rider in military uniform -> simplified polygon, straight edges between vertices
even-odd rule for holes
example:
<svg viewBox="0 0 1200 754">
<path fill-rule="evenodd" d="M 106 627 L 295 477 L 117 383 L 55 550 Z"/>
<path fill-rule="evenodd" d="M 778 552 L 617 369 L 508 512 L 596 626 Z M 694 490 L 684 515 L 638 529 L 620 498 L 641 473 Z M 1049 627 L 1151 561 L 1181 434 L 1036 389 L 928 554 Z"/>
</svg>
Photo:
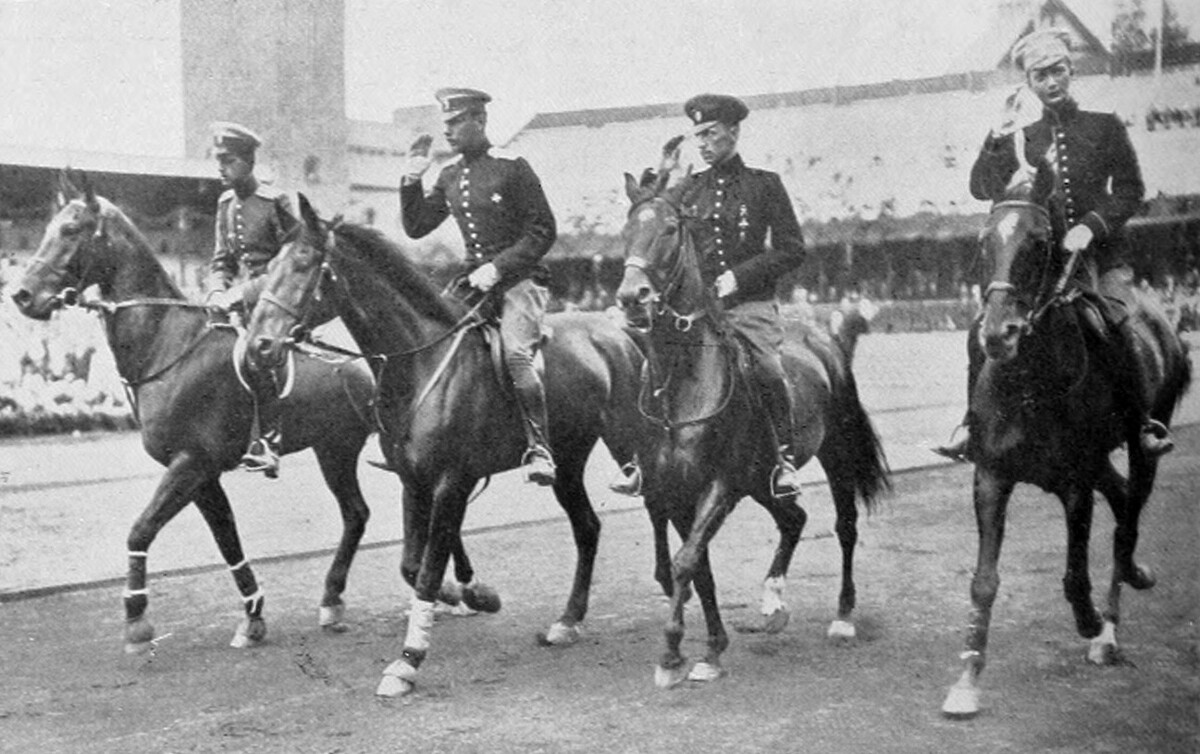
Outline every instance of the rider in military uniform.
<svg viewBox="0 0 1200 754">
<path fill-rule="evenodd" d="M 524 158 L 494 154 L 486 134 L 488 94 L 474 89 L 450 88 L 437 91 L 447 141 L 458 158 L 444 168 L 427 194 L 420 179 L 429 167 L 430 136 L 422 136 L 411 146 L 409 162 L 399 188 L 403 226 L 410 238 L 423 238 L 452 214 L 463 236 L 469 269 L 466 282 L 480 292 L 496 291 L 500 296 L 500 334 L 506 363 L 524 420 L 528 446 L 523 459 L 527 480 L 546 486 L 554 483 L 555 467 L 548 439 L 548 425 L 544 385 L 534 366 L 534 355 L 543 333 L 542 322 L 548 297 L 545 285 L 549 272 L 540 261 L 556 240 L 556 223 L 538 178 Z"/>
<path fill-rule="evenodd" d="M 238 123 L 213 123 L 213 150 L 225 190 L 219 198 L 215 224 L 215 245 L 208 285 L 208 304 L 217 310 L 238 310 L 246 314 L 246 301 L 257 298 L 256 280 L 266 272 L 267 263 L 278 253 L 288 232 L 298 224 L 285 193 L 260 184 L 254 175 L 255 153 L 262 140 L 252 131 Z M 277 386 L 273 375 L 250 374 L 255 397 L 255 437 L 242 459 L 242 465 L 249 470 L 262 471 L 271 479 L 278 476 L 281 433 Z"/>
<path fill-rule="evenodd" d="M 1043 105 L 1041 118 L 1023 127 L 1027 163 L 1048 165 L 1055 173 L 1055 189 L 1048 202 L 1055 240 L 1064 254 L 1078 254 L 1089 274 L 1083 284 L 1098 280 L 1102 288 L 1124 284 L 1124 244 L 1119 232 L 1142 203 L 1144 188 L 1138 161 L 1124 125 L 1115 114 L 1081 110 L 1068 91 L 1073 70 L 1066 32 L 1058 29 L 1042 29 L 1025 36 L 1013 50 L 1013 60 L 1026 74 L 1026 84 Z M 1119 401 L 1140 428 L 1140 445 L 1151 455 L 1163 454 L 1174 447 L 1167 427 L 1149 417 L 1145 395 L 1134 359 L 1134 339 L 1125 310 L 1111 297 L 1112 304 L 1100 307 L 1107 331 L 1097 339 L 1106 344 L 1106 358 Z M 1020 126 L 1020 91 L 1009 97 L 1003 115 L 986 139 L 971 172 L 970 188 L 977 199 L 999 201 L 1018 167 L 1014 134 Z M 969 339 L 969 390 L 973 387 L 984 358 L 973 335 Z M 963 461 L 969 455 L 969 432 L 963 432 L 957 442 L 938 448 L 938 452 Z"/>
<path fill-rule="evenodd" d="M 785 187 L 777 173 L 746 166 L 737 150 L 741 122 L 750 112 L 741 100 L 728 95 L 699 94 L 683 106 L 699 144 L 700 155 L 710 167 L 694 175 L 681 198 L 681 205 L 692 222 L 703 279 L 723 301 L 725 320 L 750 349 L 752 378 L 772 426 L 778 461 L 769 481 L 776 497 L 794 496 L 800 492 L 800 481 L 795 464 L 792 391 L 782 364 L 783 329 L 776 292 L 776 281 L 803 262 L 805 254 L 801 230 Z M 610 485 L 617 492 L 635 492 L 638 480 L 637 468 L 626 467 L 627 479 Z M 677 142 L 670 143 L 661 170 L 669 171 L 678 160 Z"/>
</svg>

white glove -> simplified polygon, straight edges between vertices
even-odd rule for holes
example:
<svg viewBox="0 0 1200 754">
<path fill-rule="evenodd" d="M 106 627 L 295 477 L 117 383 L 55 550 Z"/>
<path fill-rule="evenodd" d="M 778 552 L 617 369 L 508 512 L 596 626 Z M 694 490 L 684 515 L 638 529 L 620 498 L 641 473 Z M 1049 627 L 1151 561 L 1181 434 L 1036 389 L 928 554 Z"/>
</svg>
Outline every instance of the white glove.
<svg viewBox="0 0 1200 754">
<path fill-rule="evenodd" d="M 206 296 L 206 305 L 212 309 L 216 309 L 227 312 L 242 302 L 242 289 L 236 286 L 231 288 L 222 290 L 220 289 L 212 291 Z"/>
<path fill-rule="evenodd" d="M 1086 225 L 1080 224 L 1073 227 L 1069 230 L 1063 240 L 1063 250 L 1067 253 L 1081 252 L 1087 248 L 1094 238 L 1094 233 L 1091 228 Z"/>
<path fill-rule="evenodd" d="M 719 298 L 723 298 L 731 295 L 737 291 L 737 281 L 733 271 L 726 271 L 716 278 L 715 283 L 716 293 Z"/>
<path fill-rule="evenodd" d="M 418 182 L 431 165 L 431 160 L 429 153 L 433 140 L 432 136 L 426 134 L 418 137 L 410 146 L 403 173 L 403 180 L 408 183 Z"/>
<path fill-rule="evenodd" d="M 468 283 L 475 288 L 483 292 L 488 292 L 498 282 L 500 275 L 498 270 L 495 265 L 491 263 L 487 263 L 477 268 L 470 273 L 467 278 Z"/>
<path fill-rule="evenodd" d="M 992 136 L 998 138 L 1014 132 L 1020 128 L 1024 119 L 1022 108 L 1024 85 L 1018 87 L 1005 99 L 1004 108 L 998 119 L 991 129 Z"/>
</svg>

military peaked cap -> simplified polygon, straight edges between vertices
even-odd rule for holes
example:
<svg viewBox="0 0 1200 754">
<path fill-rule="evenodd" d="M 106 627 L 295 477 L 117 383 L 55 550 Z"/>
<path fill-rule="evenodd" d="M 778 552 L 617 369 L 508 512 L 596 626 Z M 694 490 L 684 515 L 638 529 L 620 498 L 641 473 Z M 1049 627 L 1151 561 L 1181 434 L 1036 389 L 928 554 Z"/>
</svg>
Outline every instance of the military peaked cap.
<svg viewBox="0 0 1200 754">
<path fill-rule="evenodd" d="M 684 111 L 693 124 L 694 132 L 698 133 L 718 122 L 730 125 L 735 125 L 741 122 L 749 113 L 748 107 L 739 99 L 730 95 L 707 94 L 700 94 L 687 101 L 684 106 Z"/>
<path fill-rule="evenodd" d="M 1012 51 L 1012 58 L 1015 64 L 1024 71 L 1042 69 L 1062 61 L 1070 61 L 1069 35 L 1065 30 L 1058 28 L 1046 28 L 1032 32 L 1018 41 Z"/>
<path fill-rule="evenodd" d="M 488 94 L 480 90 L 465 88 L 443 88 L 434 93 L 441 106 L 441 113 L 443 121 L 449 121 L 466 112 L 484 112 L 486 104 L 493 98 Z"/>
<path fill-rule="evenodd" d="M 262 143 L 259 136 L 250 129 L 237 123 L 227 122 L 216 122 L 210 125 L 213 133 L 213 155 L 218 156 L 225 154 L 235 154 L 239 156 L 252 156 L 257 148 Z"/>
</svg>

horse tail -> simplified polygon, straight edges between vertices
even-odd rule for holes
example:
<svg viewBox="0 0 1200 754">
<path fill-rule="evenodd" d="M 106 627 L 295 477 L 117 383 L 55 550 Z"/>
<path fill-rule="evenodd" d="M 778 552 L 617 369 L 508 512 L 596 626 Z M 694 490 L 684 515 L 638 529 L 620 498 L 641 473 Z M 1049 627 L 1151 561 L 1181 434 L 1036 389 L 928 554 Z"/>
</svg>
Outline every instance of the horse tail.
<svg viewBox="0 0 1200 754">
<path fill-rule="evenodd" d="M 860 400 L 856 380 L 850 367 L 850 361 L 854 340 L 849 341 L 849 353 L 843 343 L 835 340 L 839 344 L 836 351 L 817 348 L 813 349 L 824 361 L 831 384 L 831 419 L 829 431 L 819 453 L 822 464 L 828 473 L 832 468 L 848 469 L 857 495 L 862 499 L 868 511 L 872 510 L 875 503 L 882 494 L 891 490 L 890 471 L 881 440 Z"/>
</svg>

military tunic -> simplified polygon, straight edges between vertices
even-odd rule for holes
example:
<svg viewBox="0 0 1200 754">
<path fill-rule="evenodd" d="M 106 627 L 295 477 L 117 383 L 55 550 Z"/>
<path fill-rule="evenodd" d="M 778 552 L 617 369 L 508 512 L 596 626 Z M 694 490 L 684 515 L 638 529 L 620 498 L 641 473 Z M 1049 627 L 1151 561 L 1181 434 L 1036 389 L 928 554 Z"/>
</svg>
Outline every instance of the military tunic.
<svg viewBox="0 0 1200 754">
<path fill-rule="evenodd" d="M 448 215 L 453 215 L 463 236 L 468 266 L 473 269 L 491 261 L 500 273 L 499 285 L 502 289 L 528 277 L 543 285 L 548 280 L 548 270 L 540 262 L 556 240 L 556 224 L 540 182 L 527 161 L 522 158 L 497 155 L 484 151 L 464 154 L 443 169 L 428 196 L 419 182 L 401 183 L 400 194 L 403 227 L 411 238 L 423 237 L 440 225 Z"/>
<path fill-rule="evenodd" d="M 1058 109 L 1044 108 L 1042 119 L 1024 128 L 1026 160 L 1034 166 L 1044 161 L 1055 171 L 1056 189 L 1049 203 L 1058 238 L 1073 226 L 1083 223 L 1093 231 L 1094 239 L 1088 251 L 1102 271 L 1121 262 L 1120 232 L 1127 221 L 1140 207 L 1144 194 L 1144 186 L 1137 158 L 1124 125 L 1115 114 L 1080 110 L 1073 101 Z M 972 194 L 978 199 L 996 201 L 1002 198 L 1008 183 L 1018 167 L 1013 134 L 1000 137 L 988 136 L 971 171 L 970 186 Z"/>
<path fill-rule="evenodd" d="M 706 284 L 711 285 L 723 272 L 732 271 L 737 282 L 737 290 L 726 302 L 728 307 L 734 307 L 746 301 L 774 301 L 778 279 L 804 262 L 805 254 L 801 230 L 788 195 L 778 174 L 746 166 L 738 154 L 722 163 L 696 174 L 682 199 L 684 210 L 689 217 L 700 255 L 702 276 Z"/>
<path fill-rule="evenodd" d="M 232 189 L 226 190 L 219 198 L 216 216 L 215 247 L 211 265 L 212 275 L 222 287 L 228 287 L 241 270 L 250 278 L 258 277 L 265 272 L 267 264 L 280 250 L 286 236 L 297 224 L 286 194 L 278 190 L 258 185 L 253 193 L 243 199 Z"/>
</svg>

